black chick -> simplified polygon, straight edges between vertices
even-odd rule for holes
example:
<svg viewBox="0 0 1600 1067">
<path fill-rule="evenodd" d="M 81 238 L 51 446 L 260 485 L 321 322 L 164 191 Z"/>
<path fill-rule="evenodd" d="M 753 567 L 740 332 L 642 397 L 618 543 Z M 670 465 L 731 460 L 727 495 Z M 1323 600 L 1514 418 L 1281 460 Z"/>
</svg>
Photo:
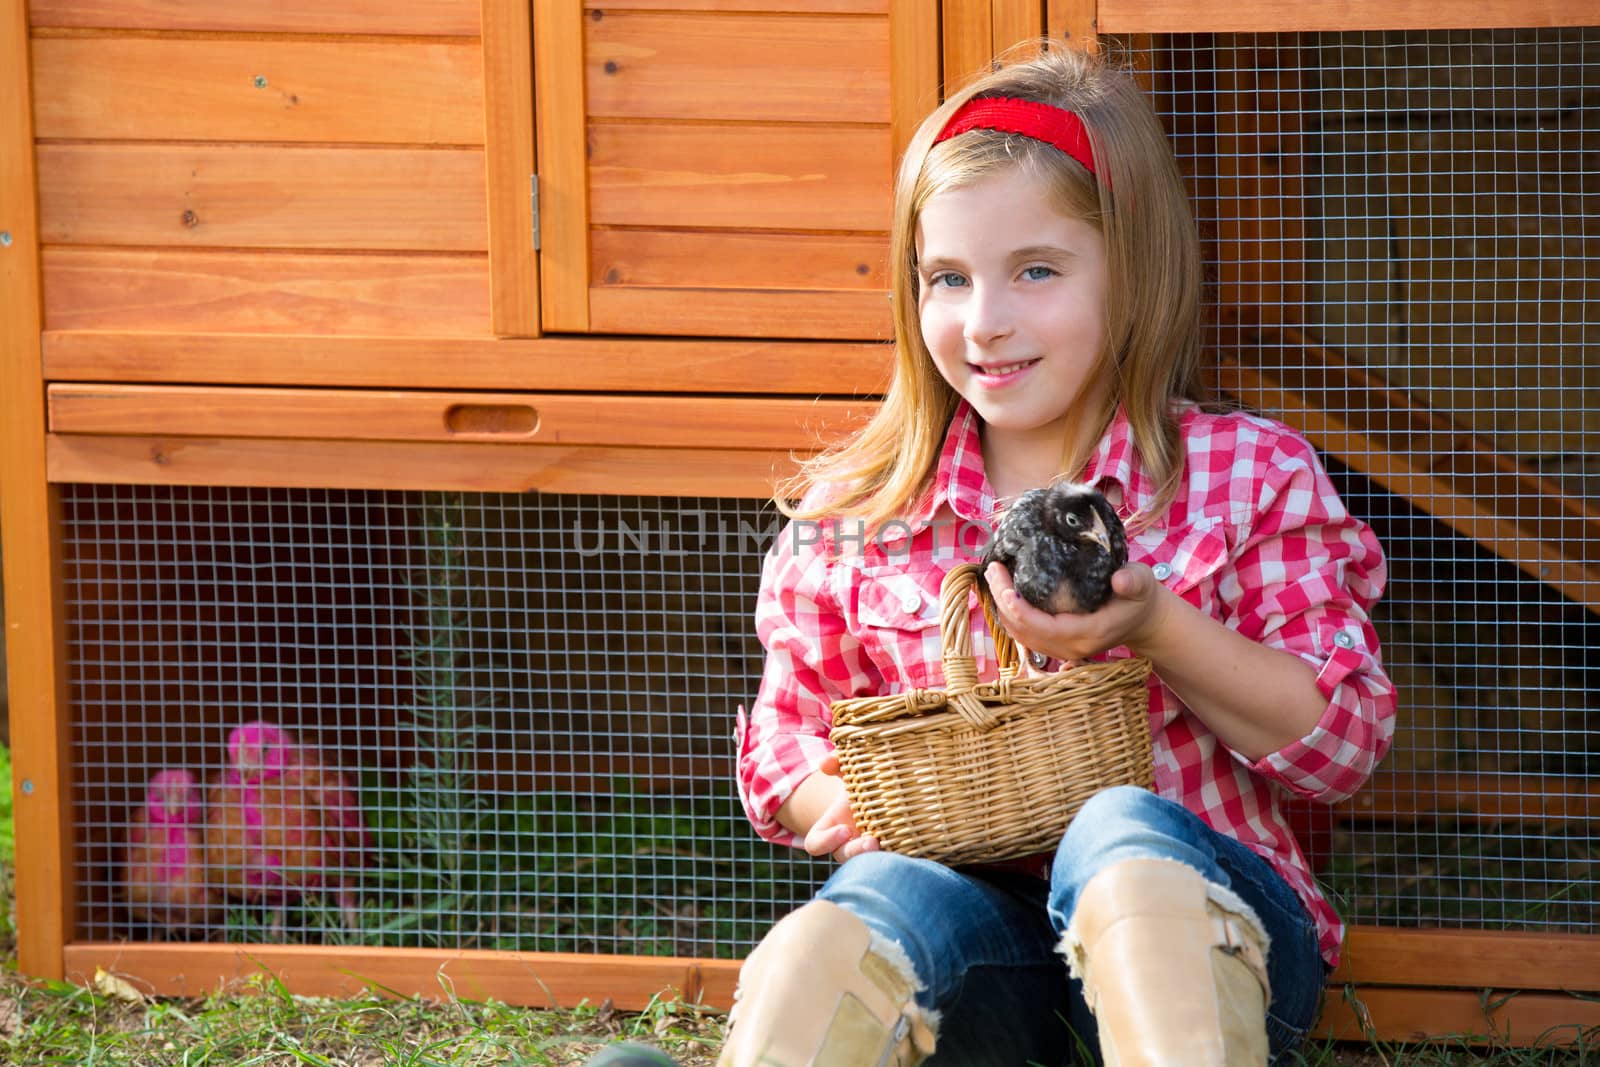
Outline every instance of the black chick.
<svg viewBox="0 0 1600 1067">
<path fill-rule="evenodd" d="M 1023 493 L 999 520 L 982 560 L 983 567 L 996 560 L 1006 566 L 1020 597 L 1049 613 L 1091 613 L 1111 599 L 1111 575 L 1127 563 L 1126 532 L 1110 503 L 1092 487 L 1065 482 Z"/>
</svg>

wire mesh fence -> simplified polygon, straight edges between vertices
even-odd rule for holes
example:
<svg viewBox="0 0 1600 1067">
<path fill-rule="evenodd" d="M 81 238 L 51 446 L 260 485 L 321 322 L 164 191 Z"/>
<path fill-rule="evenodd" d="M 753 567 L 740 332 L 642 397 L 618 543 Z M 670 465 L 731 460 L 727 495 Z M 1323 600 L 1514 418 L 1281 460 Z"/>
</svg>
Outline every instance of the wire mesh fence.
<svg viewBox="0 0 1600 1067">
<path fill-rule="evenodd" d="M 1390 558 L 1390 585 L 1377 621 L 1402 704 L 1396 743 L 1367 796 L 1341 814 L 1338 826 L 1309 818 L 1322 876 L 1352 922 L 1593 930 L 1600 850 L 1600 496 L 1600 34 L 1600 28 L 1189 36 L 1157 39 L 1132 56 L 1148 76 L 1194 191 L 1198 220 L 1210 248 L 1223 393 L 1305 429 L 1327 458 L 1347 503 L 1376 526 Z"/>
<path fill-rule="evenodd" d="M 778 530 L 774 510 L 751 501 L 527 495 L 66 486 L 62 496 L 70 614 L 79 938 L 195 938 L 738 956 L 825 876 L 826 866 L 755 840 L 733 798 L 732 708 L 754 695 L 761 661 L 750 618 L 763 550 Z M 1352 923 L 1589 932 L 1596 923 L 1600 824 L 1600 466 L 1600 29 L 1153 37 L 1128 48 L 1155 95 L 1192 188 L 1209 259 L 1223 394 L 1304 428 L 1323 452 L 1349 506 L 1374 524 L 1389 554 L 1392 581 L 1377 622 L 1403 700 L 1396 745 L 1367 794 L 1332 814 L 1301 813 L 1319 875 Z M 207 797 L 234 804 L 244 847 L 281 830 L 280 866 L 226 896 L 214 885 L 180 916 L 151 907 L 130 887 L 147 866 L 180 883 L 182 862 L 128 866 L 129 829 L 153 772 L 187 767 Z M 360 811 L 336 848 L 299 808 L 341 793 Z M 288 755 L 228 743 L 238 727 L 263 721 L 289 730 Z M 280 778 L 327 770 L 317 789 L 243 789 L 265 769 Z M 184 840 L 167 825 L 145 839 Z"/>
<path fill-rule="evenodd" d="M 64 490 L 81 858 L 80 937 L 173 937 L 721 956 L 743 953 L 778 915 L 808 896 L 824 871 L 805 856 L 755 840 L 733 794 L 731 730 L 735 705 L 753 695 L 761 657 L 750 622 L 762 553 L 777 529 L 774 511 L 753 501 L 77 486 Z M 209 904 L 177 917 L 142 904 L 127 862 L 128 827 L 155 770 L 189 768 L 212 801 L 238 785 L 237 728 L 262 721 L 284 728 L 359 800 L 361 848 L 336 852 L 318 842 L 343 828 L 304 817 L 303 807 L 328 808 L 325 792 L 261 792 L 241 829 L 269 848 L 281 823 L 301 832 L 268 885 L 239 887 L 214 870 Z"/>
</svg>

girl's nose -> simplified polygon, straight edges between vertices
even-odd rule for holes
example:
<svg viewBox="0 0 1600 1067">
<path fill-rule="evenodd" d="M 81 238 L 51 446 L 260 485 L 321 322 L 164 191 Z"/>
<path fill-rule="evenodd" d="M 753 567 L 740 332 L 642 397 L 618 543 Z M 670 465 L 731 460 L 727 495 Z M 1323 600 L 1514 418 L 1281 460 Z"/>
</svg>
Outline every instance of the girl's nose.
<svg viewBox="0 0 1600 1067">
<path fill-rule="evenodd" d="M 975 285 L 967 301 L 963 335 L 970 343 L 983 345 L 1008 336 L 1014 328 L 1013 313 L 1004 294 L 990 287 Z"/>
</svg>

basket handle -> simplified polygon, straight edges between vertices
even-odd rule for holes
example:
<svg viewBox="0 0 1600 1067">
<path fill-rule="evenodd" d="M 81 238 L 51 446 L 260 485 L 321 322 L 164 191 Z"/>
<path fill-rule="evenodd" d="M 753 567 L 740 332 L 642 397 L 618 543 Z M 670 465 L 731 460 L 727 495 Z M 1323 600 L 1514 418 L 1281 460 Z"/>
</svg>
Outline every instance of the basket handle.
<svg viewBox="0 0 1600 1067">
<path fill-rule="evenodd" d="M 972 629 L 968 607 L 969 593 L 976 589 L 984 616 L 995 644 L 997 660 L 1002 678 L 1015 678 L 1019 671 L 1019 658 L 1016 643 L 999 623 L 992 596 L 977 564 L 962 563 L 946 573 L 941 586 L 941 645 L 946 691 L 950 706 L 976 727 L 987 730 L 996 725 L 996 719 L 974 692 L 979 683 L 976 662 L 972 649 Z"/>
</svg>

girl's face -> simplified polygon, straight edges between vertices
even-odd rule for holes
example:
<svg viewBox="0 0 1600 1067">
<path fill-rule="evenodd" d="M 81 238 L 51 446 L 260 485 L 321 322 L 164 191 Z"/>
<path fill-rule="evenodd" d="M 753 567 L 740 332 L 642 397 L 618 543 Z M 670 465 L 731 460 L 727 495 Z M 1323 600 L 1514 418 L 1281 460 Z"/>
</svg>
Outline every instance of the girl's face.
<svg viewBox="0 0 1600 1067">
<path fill-rule="evenodd" d="M 968 185 L 933 194 L 921 209 L 916 230 L 921 335 L 940 373 L 985 421 L 985 450 L 1028 442 L 1059 457 L 1077 414 L 1096 409 L 1106 383 L 1095 373 L 1104 343 L 1107 272 L 1104 242 L 1098 230 L 1084 220 L 1062 214 L 1052 203 L 1041 180 L 1014 166 Z"/>
</svg>

